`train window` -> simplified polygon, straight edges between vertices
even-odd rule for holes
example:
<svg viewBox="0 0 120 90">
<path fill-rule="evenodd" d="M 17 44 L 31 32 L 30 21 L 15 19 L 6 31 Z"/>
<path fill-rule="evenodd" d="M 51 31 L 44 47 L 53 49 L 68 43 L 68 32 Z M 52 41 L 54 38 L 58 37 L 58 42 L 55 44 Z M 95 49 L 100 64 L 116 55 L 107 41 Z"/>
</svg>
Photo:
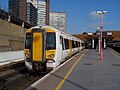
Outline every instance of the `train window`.
<svg viewBox="0 0 120 90">
<path fill-rule="evenodd" d="M 65 45 L 65 49 L 69 49 L 69 40 L 68 39 L 64 39 Z"/>
<path fill-rule="evenodd" d="M 76 40 L 76 47 L 78 47 L 78 42 Z"/>
<path fill-rule="evenodd" d="M 80 48 L 80 42 L 78 42 L 79 46 Z"/>
<path fill-rule="evenodd" d="M 75 43 L 76 42 L 72 41 L 72 48 L 75 48 Z"/>
<path fill-rule="evenodd" d="M 86 44 L 82 43 L 81 42 L 82 46 L 86 46 L 84 45 Z"/>
<path fill-rule="evenodd" d="M 56 38 L 55 33 L 51 32 L 48 32 L 46 35 L 46 50 L 55 49 L 56 49 Z"/>
<path fill-rule="evenodd" d="M 25 46 L 26 49 L 31 49 L 31 33 L 26 33 Z"/>
</svg>

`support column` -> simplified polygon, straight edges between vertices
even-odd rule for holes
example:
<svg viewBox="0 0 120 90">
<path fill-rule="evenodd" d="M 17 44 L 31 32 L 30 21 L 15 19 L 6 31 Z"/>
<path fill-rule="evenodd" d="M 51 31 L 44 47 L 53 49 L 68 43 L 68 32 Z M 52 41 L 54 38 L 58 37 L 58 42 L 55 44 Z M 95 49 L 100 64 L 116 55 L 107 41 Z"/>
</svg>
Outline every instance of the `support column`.
<svg viewBox="0 0 120 90">
<path fill-rule="evenodd" d="M 104 50 L 106 47 L 106 39 L 104 39 Z"/>
<path fill-rule="evenodd" d="M 99 50 L 99 54 L 100 52 L 100 36 L 98 42 L 99 46 L 98 44 Z"/>
<path fill-rule="evenodd" d="M 92 39 L 92 47 L 94 50 L 94 39 Z"/>
</svg>

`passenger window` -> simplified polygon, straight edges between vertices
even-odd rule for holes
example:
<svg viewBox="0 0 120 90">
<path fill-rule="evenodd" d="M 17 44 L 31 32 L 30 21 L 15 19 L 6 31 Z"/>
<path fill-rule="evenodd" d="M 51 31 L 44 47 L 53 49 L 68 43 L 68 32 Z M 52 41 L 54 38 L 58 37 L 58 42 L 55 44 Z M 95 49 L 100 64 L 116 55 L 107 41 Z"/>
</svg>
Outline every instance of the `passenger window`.
<svg viewBox="0 0 120 90">
<path fill-rule="evenodd" d="M 75 48 L 75 43 L 72 39 L 72 48 Z"/>
<path fill-rule="evenodd" d="M 76 40 L 76 47 L 78 47 L 78 42 Z"/>
<path fill-rule="evenodd" d="M 80 41 L 79 43 L 79 47 L 81 47 Z"/>
<path fill-rule="evenodd" d="M 68 39 L 64 39 L 65 45 L 65 49 L 69 49 L 69 40 Z"/>
</svg>

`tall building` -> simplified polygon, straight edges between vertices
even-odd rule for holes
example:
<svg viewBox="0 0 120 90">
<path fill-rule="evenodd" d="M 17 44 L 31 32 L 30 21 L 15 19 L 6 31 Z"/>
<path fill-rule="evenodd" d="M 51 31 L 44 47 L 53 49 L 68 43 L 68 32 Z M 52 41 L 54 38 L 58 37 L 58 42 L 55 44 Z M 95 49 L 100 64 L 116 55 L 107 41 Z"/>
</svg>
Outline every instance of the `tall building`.
<svg viewBox="0 0 120 90">
<path fill-rule="evenodd" d="M 50 23 L 49 21 L 50 25 L 51 26 L 57 28 L 59 30 L 66 32 L 66 13 L 64 12 L 50 12 Z"/>
<path fill-rule="evenodd" d="M 9 8 L 9 13 L 13 14 L 11 15 L 14 16 L 16 18 L 20 17 L 19 16 L 19 1 L 17 0 L 8 0 L 8 8 L 9 6 L 8 10 Z"/>
<path fill-rule="evenodd" d="M 49 16 L 50 8 L 50 0 L 45 0 L 46 4 L 46 25 L 49 25 L 49 20 L 50 14 Z"/>
<path fill-rule="evenodd" d="M 44 25 L 49 25 L 49 0 L 33 0 L 34 3 L 37 8 L 38 11 L 37 12 L 38 14 L 37 25 L 41 26 Z"/>
<path fill-rule="evenodd" d="M 15 18 L 18 18 L 26 22 L 27 22 L 33 26 L 37 25 L 36 21 L 37 23 L 37 9 L 34 4 L 33 1 L 34 0 L 8 0 L 9 13 Z"/>
<path fill-rule="evenodd" d="M 27 0 L 26 11 L 26 21 L 32 25 L 36 26 L 37 24 L 37 7 L 34 5 L 33 0 Z"/>
</svg>

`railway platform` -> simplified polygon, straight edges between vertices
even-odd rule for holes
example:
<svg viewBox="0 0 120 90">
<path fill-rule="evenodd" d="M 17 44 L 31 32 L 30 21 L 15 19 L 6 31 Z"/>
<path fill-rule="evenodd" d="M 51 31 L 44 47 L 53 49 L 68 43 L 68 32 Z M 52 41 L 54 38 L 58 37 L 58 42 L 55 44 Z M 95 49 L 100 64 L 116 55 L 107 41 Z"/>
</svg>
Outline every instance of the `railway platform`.
<svg viewBox="0 0 120 90">
<path fill-rule="evenodd" d="M 74 56 L 69 60 L 56 69 L 51 72 L 41 79 L 37 81 L 33 84 L 27 88 L 25 89 L 28 90 L 120 90 L 120 54 L 117 53 L 110 49 L 104 50 L 103 51 L 103 58 L 101 61 L 99 58 L 99 54 L 96 50 L 90 49 L 86 50 L 85 50 L 78 54 Z"/>
</svg>

